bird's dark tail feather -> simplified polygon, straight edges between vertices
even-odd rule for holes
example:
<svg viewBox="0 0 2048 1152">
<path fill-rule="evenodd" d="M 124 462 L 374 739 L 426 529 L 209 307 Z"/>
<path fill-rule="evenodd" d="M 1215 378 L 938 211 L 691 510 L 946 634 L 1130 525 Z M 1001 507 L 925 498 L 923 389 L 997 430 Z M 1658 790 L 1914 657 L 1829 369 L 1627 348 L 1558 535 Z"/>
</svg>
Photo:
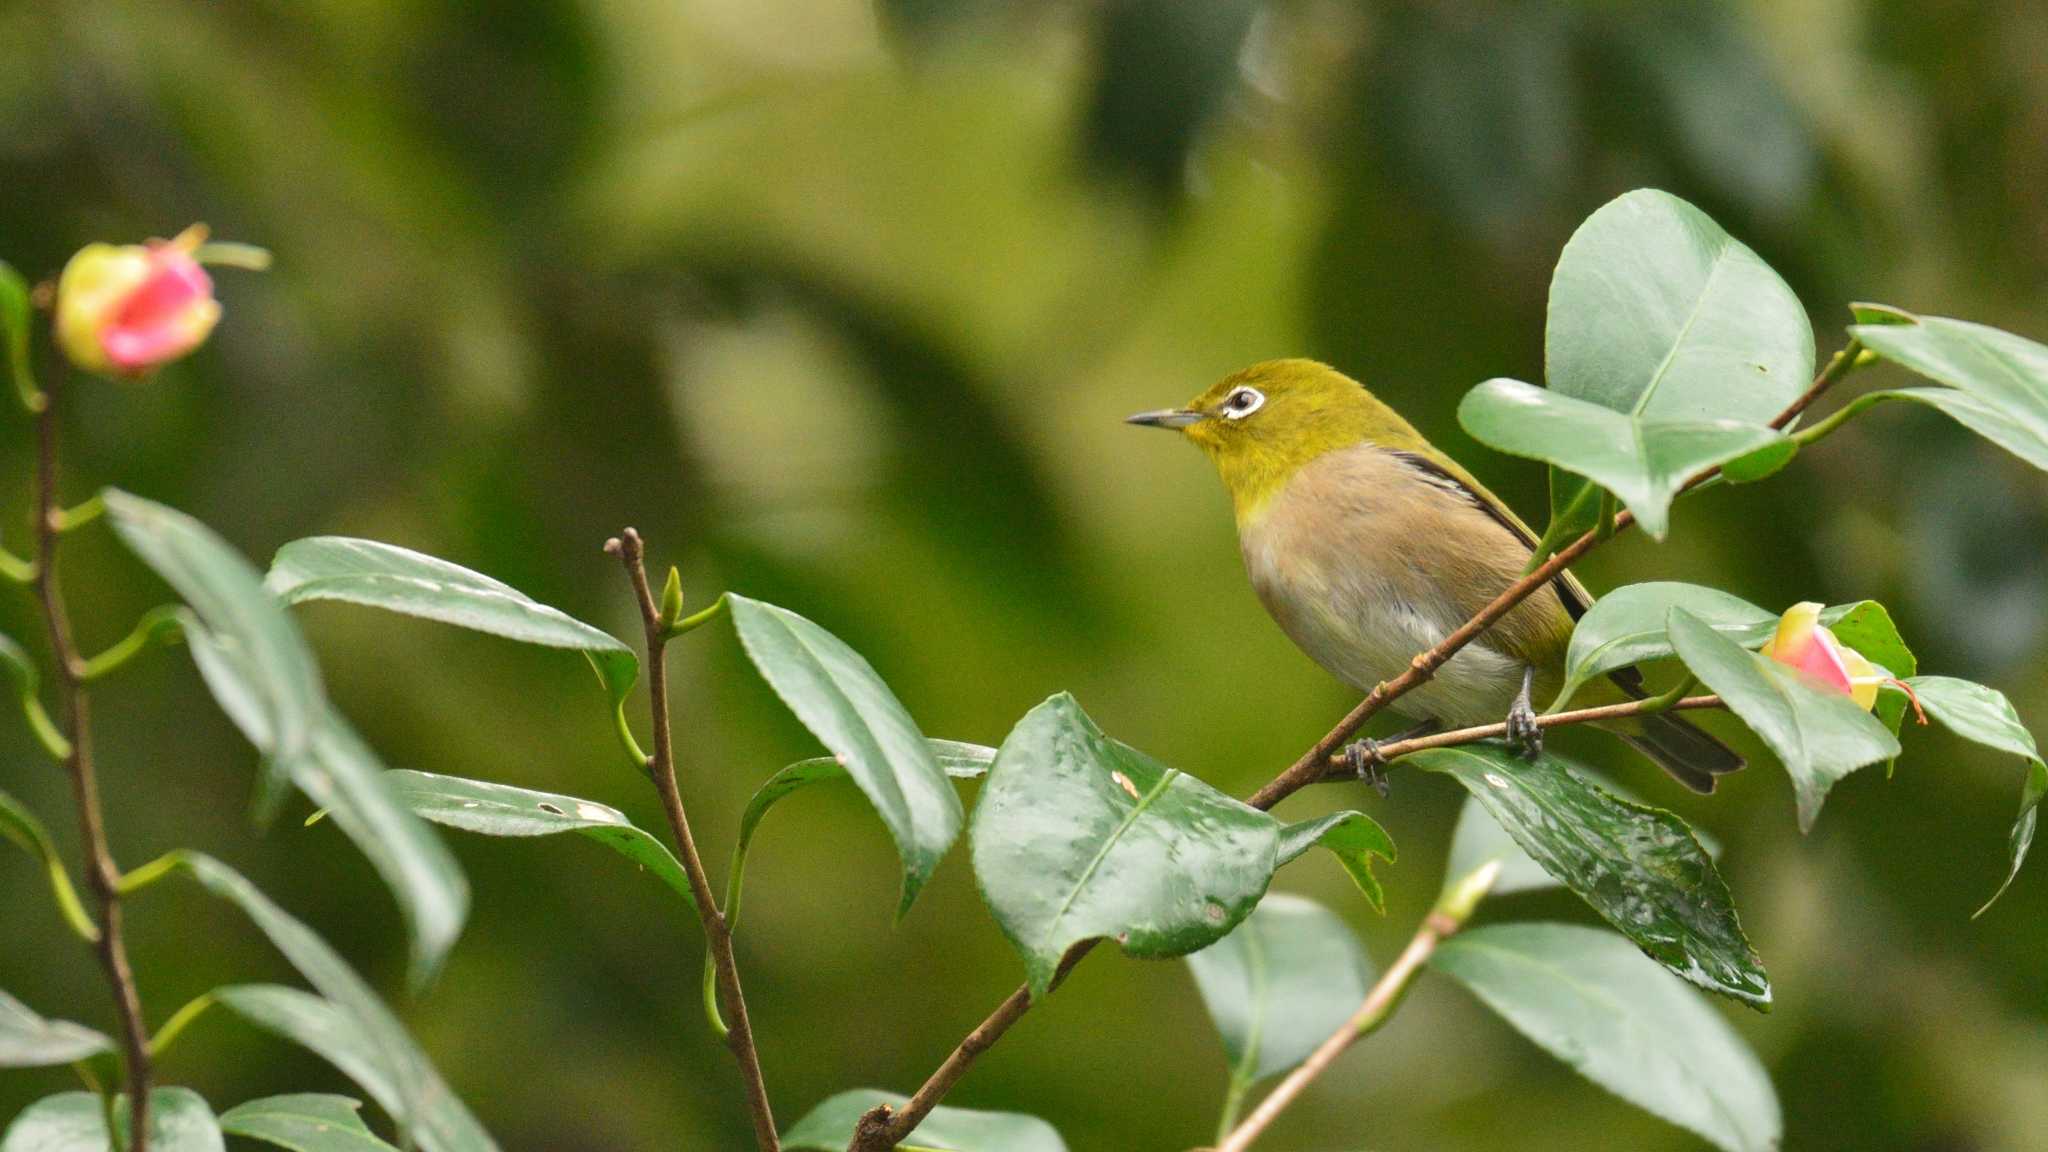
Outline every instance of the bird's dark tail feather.
<svg viewBox="0 0 2048 1152">
<path fill-rule="evenodd" d="M 1699 793 L 1713 793 L 1718 776 L 1741 770 L 1746 764 L 1741 756 L 1711 735 L 1680 717 L 1668 714 L 1659 714 L 1641 718 L 1626 732 L 1618 733 L 1627 742 L 1650 758 L 1681 783 Z"/>
</svg>

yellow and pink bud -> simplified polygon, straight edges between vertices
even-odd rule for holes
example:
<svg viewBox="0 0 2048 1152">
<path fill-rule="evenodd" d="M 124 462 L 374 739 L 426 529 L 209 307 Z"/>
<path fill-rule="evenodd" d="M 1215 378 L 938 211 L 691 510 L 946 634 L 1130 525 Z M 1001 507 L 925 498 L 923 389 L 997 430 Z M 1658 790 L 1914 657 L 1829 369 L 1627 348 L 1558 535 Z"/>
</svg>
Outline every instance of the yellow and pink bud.
<svg viewBox="0 0 2048 1152">
<path fill-rule="evenodd" d="M 1890 673 L 1866 659 L 1854 649 L 1842 644 L 1830 629 L 1820 623 L 1821 605 L 1812 601 L 1793 605 L 1781 617 L 1775 635 L 1761 648 L 1762 655 L 1801 673 L 1810 683 L 1851 697 L 1857 705 L 1866 710 L 1874 708 L 1880 688 L 1889 684 L 1905 689 Z"/>
<path fill-rule="evenodd" d="M 214 297 L 212 281 L 196 256 L 207 235 L 203 226 L 196 225 L 172 240 L 139 245 L 91 244 L 74 255 L 60 275 L 57 292 L 56 339 L 68 358 L 78 367 L 100 374 L 137 377 L 188 354 L 204 342 L 220 319 L 221 309 Z"/>
</svg>

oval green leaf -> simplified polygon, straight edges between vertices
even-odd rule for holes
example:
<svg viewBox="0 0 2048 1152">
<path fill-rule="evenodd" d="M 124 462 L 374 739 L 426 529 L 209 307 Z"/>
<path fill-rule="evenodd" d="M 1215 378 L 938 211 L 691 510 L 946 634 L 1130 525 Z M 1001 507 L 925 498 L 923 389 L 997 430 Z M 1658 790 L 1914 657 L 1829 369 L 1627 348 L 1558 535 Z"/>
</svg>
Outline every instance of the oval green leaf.
<svg viewBox="0 0 2048 1152">
<path fill-rule="evenodd" d="M 644 868 L 696 908 L 688 880 L 679 862 L 657 837 L 631 823 L 624 814 L 609 806 L 573 797 L 499 784 L 408 770 L 394 770 L 384 774 L 399 801 L 414 814 L 436 824 L 478 834 L 501 837 L 535 837 L 574 832 L 603 844 Z"/>
<path fill-rule="evenodd" d="M 974 870 L 985 901 L 1024 960 L 1033 997 L 1046 993 L 1063 952 L 1078 941 L 1112 937 L 1132 956 L 1152 958 L 1184 955 L 1215 942 L 1253 910 L 1277 866 L 1279 821 L 1104 735 L 1069 694 L 1060 693 L 1035 708 L 1016 725 L 999 750 L 975 810 L 970 836 Z"/>
<path fill-rule="evenodd" d="M 213 858 L 195 853 L 180 853 L 176 865 L 211 894 L 237 906 L 323 998 L 306 996 L 296 1005 L 303 1009 L 306 1002 L 326 1006 L 328 1012 L 296 1021 L 295 1030 L 283 1033 L 322 1055 L 352 1077 L 402 1123 L 425 1152 L 495 1152 L 497 1146 L 454 1094 L 396 1017 L 361 977 L 312 930 L 285 912 L 245 878 Z M 235 1010 L 250 1014 L 224 988 L 216 995 Z M 337 1047 L 345 1051 L 347 1063 L 329 1053 Z"/>
<path fill-rule="evenodd" d="M 2048 471 L 2048 346 L 1984 325 L 1941 317 L 1916 317 L 1901 313 L 1893 323 L 1859 324 L 1849 329 L 1858 341 L 1878 355 L 1955 390 L 1904 389 L 1858 397 L 1859 406 L 1897 398 L 1930 405 L 2037 468 Z"/>
<path fill-rule="evenodd" d="M 935 1152 L 1066 1152 L 1066 1146 L 1055 1129 L 1042 1120 L 1023 1114 L 978 1111 L 940 1106 L 934 1109 L 899 1147 L 909 1152 L 923 1148 Z M 827 1098 L 787 1130 L 781 1141 L 785 1152 L 843 1152 L 852 1139 L 859 1118 L 878 1105 L 901 1107 L 906 1097 L 872 1089 L 856 1089 Z"/>
<path fill-rule="evenodd" d="M 1404 762 L 1455 777 L 1529 856 L 1583 899 L 1649 956 L 1691 983 L 1762 1009 L 1771 1003 L 1771 987 L 1760 961 L 1742 931 L 1728 888 L 1704 848 L 1684 822 L 1672 813 L 1618 799 L 1576 774 L 1560 758 L 1547 753 L 1528 761 L 1497 745 L 1474 744 L 1422 751 L 1403 758 Z"/>
<path fill-rule="evenodd" d="M 0 1139 L 0 1152 L 104 1152 L 111 1147 L 128 1147 L 128 1108 L 125 1096 L 115 1096 L 113 1110 L 115 1121 L 113 1133 L 108 1132 L 106 1106 L 96 1094 L 72 1091 L 41 1099 L 19 1114 Z M 183 1087 L 165 1087 L 150 1092 L 149 1148 L 154 1152 L 224 1152 L 224 1137 L 210 1107 L 197 1093 Z"/>
<path fill-rule="evenodd" d="M 396 1152 L 393 1146 L 376 1136 L 360 1119 L 360 1102 L 339 1095 L 307 1093 L 275 1096 L 249 1101 L 230 1109 L 219 1117 L 220 1128 L 227 1134 L 257 1140 L 297 1152 Z"/>
<path fill-rule="evenodd" d="M 1670 504 L 1691 477 L 1711 467 L 1769 449 L 1786 438 L 1763 424 L 1726 419 L 1649 418 L 1511 379 L 1499 378 L 1484 382 L 1467 393 L 1458 410 L 1459 423 L 1478 440 L 1503 452 L 1550 463 L 1588 478 L 1614 494 L 1653 538 L 1661 539 L 1668 533 Z"/>
<path fill-rule="evenodd" d="M 114 1043 L 101 1033 L 77 1024 L 59 1020 L 47 1020 L 5 992 L 0 990 L 0 1068 L 30 1068 L 56 1066 L 115 1051 Z"/>
<path fill-rule="evenodd" d="M 904 914 L 958 835 L 965 816 L 959 797 L 915 722 L 868 662 L 839 639 L 806 618 L 782 608 L 732 594 L 727 599 L 743 647 L 758 670 L 792 712 L 831 751 L 876 810 L 896 844 L 904 872 L 898 915 Z"/>
<path fill-rule="evenodd" d="M 263 583 L 287 605 L 324 600 L 358 604 L 445 623 L 525 643 L 586 653 L 615 702 L 623 699 L 637 678 L 637 658 L 629 647 L 611 635 L 530 598 L 506 584 L 453 563 L 401 547 L 363 539 L 323 536 L 293 541 L 279 550 Z"/>
<path fill-rule="evenodd" d="M 1310 899 L 1270 892 L 1251 915 L 1224 939 L 1186 958 L 1210 1016 L 1222 1039 L 1234 1082 L 1248 1083 L 1289 1070 L 1302 1061 L 1359 1009 L 1373 981 L 1372 966 L 1355 935 L 1340 917 Z"/>
<path fill-rule="evenodd" d="M 1896 738 L 1883 722 L 1856 705 L 1849 697 L 1811 684 L 1794 670 L 1744 648 L 1683 607 L 1672 608 L 1666 625 L 1676 653 L 1689 670 L 1770 746 L 1793 780 L 1800 830 L 1809 832 L 1832 785 L 1857 768 L 1895 758 L 1900 749 Z"/>
<path fill-rule="evenodd" d="M 1685 607 L 1712 628 L 1733 635 L 1744 647 L 1762 643 L 1771 633 L 1776 616 L 1734 595 L 1713 588 L 1677 582 L 1647 582 L 1618 588 L 1600 596 L 1577 623 L 1571 636 L 1566 659 L 1566 681 L 1551 708 L 1560 709 L 1585 685 L 1613 671 L 1672 656 L 1666 620 L 1672 607 Z"/>
<path fill-rule="evenodd" d="M 2000 886 L 1975 914 L 1981 916 L 2002 896 L 2016 876 L 2027 855 L 2036 830 L 2040 803 L 2048 794 L 2048 764 L 2043 763 L 2035 740 L 2003 693 L 1980 684 L 1950 677 L 1928 676 L 1907 680 L 1927 715 L 1957 735 L 1980 745 L 2021 757 L 2027 763 L 2019 812 L 2009 837 L 2009 868 Z"/>
<path fill-rule="evenodd" d="M 1362 812 L 1348 810 L 1282 827 L 1276 867 L 1290 863 L 1314 847 L 1320 846 L 1331 852 L 1352 879 L 1370 906 L 1377 912 L 1385 912 L 1383 887 L 1372 872 L 1372 858 L 1377 857 L 1392 862 L 1397 856 L 1392 839 L 1378 823 Z"/>
<path fill-rule="evenodd" d="M 1618 935 L 1582 926 L 1538 923 L 1482 926 L 1446 940 L 1429 960 L 1432 967 L 1460 981 L 1525 1036 L 1616 1096 L 1696 1134 L 1726 1152 L 1775 1152 L 1782 1136 L 1782 1112 L 1769 1078 L 1753 1052 L 1708 1003 Z"/>
</svg>

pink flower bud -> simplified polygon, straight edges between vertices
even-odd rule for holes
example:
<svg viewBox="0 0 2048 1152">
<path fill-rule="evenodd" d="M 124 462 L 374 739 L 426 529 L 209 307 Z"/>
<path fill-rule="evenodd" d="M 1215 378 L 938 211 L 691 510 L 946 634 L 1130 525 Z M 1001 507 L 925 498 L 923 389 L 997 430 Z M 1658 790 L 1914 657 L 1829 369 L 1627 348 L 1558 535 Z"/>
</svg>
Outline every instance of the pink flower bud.
<svg viewBox="0 0 2048 1152">
<path fill-rule="evenodd" d="M 146 245 L 89 244 L 69 261 L 58 280 L 56 337 L 65 354 L 81 369 L 109 375 L 141 376 L 196 349 L 206 339 L 221 316 L 211 280 L 194 255 L 206 237 L 205 227 L 196 225 L 169 242 L 154 241 Z"/>
<path fill-rule="evenodd" d="M 1823 605 L 1805 601 L 1788 609 L 1782 616 L 1773 638 L 1760 650 L 1765 657 L 1792 668 L 1816 686 L 1850 696 L 1858 706 L 1868 710 L 1875 706 L 1880 686 L 1895 682 L 1892 677 L 1853 649 L 1841 644 L 1832 631 L 1818 622 Z"/>
</svg>

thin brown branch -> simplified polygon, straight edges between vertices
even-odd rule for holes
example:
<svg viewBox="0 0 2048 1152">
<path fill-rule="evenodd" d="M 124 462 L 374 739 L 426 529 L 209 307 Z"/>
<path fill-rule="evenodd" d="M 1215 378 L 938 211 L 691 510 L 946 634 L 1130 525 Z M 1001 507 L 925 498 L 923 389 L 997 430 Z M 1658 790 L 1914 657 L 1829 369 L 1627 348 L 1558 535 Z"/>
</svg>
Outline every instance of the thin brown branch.
<svg viewBox="0 0 2048 1152">
<path fill-rule="evenodd" d="M 86 878 L 100 910 L 99 938 L 94 949 L 110 987 L 121 1026 L 125 1086 L 129 1099 L 131 1152 L 145 1152 L 148 1142 L 152 1079 L 147 1030 L 138 991 L 125 946 L 123 911 L 119 891 L 120 873 L 108 846 L 93 753 L 85 665 L 74 643 L 58 577 L 57 553 L 61 529 L 57 485 L 58 400 L 63 386 L 60 367 L 55 370 L 42 407 L 36 414 L 37 460 L 35 494 L 37 559 L 33 590 L 44 618 L 63 700 L 61 724 L 70 749 L 63 763 L 72 785 L 87 862 Z"/>
<path fill-rule="evenodd" d="M 1369 991 L 1359 1010 L 1293 1070 L 1212 1152 L 1244 1152 L 1303 1091 L 1333 1065 L 1345 1050 L 1383 1025 L 1390 1018 L 1418 972 L 1443 941 L 1458 932 L 1497 879 L 1501 867 L 1495 861 L 1462 878 L 1430 912 L 1404 949 Z"/>
<path fill-rule="evenodd" d="M 1725 703 L 1717 695 L 1699 695 L 1668 702 L 1652 699 L 1638 700 L 1537 716 L 1536 724 L 1543 729 L 1627 718 L 1648 713 L 1723 708 Z M 1380 756 L 1388 761 L 1416 752 L 1501 738 L 1507 734 L 1507 723 L 1501 722 L 1452 730 L 1383 743 L 1379 747 Z M 1325 781 L 1357 780 L 1345 756 L 1338 752 L 1326 761 Z"/>
<path fill-rule="evenodd" d="M 626 528 L 618 538 L 606 542 L 606 551 L 620 558 L 631 581 L 640 609 L 645 635 L 648 686 L 653 726 L 653 750 L 646 765 L 660 795 L 707 939 L 723 1012 L 730 1023 L 727 1042 L 740 1068 L 760 1152 L 780 1152 L 779 1138 L 767 1092 L 733 949 L 729 922 L 716 901 L 690 827 L 677 783 L 664 656 L 669 633 L 645 572 L 643 540 L 633 528 Z"/>
<path fill-rule="evenodd" d="M 1324 779 L 1339 749 L 1371 719 L 1398 698 L 1428 682 L 1450 658 L 1603 541 L 1633 525 L 1635 517 L 1625 509 L 1616 514 L 1611 529 L 1587 531 L 1512 584 L 1465 623 L 1432 648 L 1417 655 L 1400 675 L 1378 685 L 1299 759 L 1246 800 L 1249 805 L 1266 811 L 1302 788 Z M 1020 988 L 969 1034 L 978 1042 L 971 1048 L 964 1042 L 900 1110 L 877 1109 L 864 1117 L 848 1152 L 885 1152 L 906 1138 L 961 1077 L 981 1052 L 988 1050 L 1029 1008 L 1028 992 Z M 1781 430 L 1858 364 L 1859 346 L 1852 340 L 1826 364 L 1808 389 L 1769 423 Z M 1686 492 L 1720 474 L 1718 466 L 1695 475 L 1680 490 Z M 1080 958 L 1071 951 L 1062 967 Z"/>
</svg>

